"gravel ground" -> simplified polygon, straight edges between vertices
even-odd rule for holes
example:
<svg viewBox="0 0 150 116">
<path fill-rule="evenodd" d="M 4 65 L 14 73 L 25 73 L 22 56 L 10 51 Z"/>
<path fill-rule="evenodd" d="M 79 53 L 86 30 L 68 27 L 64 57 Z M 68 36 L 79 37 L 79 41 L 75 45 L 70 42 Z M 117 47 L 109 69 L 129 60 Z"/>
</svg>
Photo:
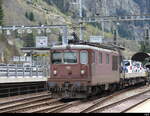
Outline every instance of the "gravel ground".
<svg viewBox="0 0 150 116">
<path fill-rule="evenodd" d="M 132 110 L 127 111 L 127 113 L 150 113 L 150 99 L 144 102 L 145 103 L 140 104 L 134 108 L 130 109 Z"/>
<path fill-rule="evenodd" d="M 145 87 L 147 88 L 143 87 L 140 88 L 136 90 L 131 90 L 120 95 L 115 97 L 104 103 L 99 106 L 102 107 L 109 104 L 116 102 L 123 99 L 134 95 L 146 90 L 150 90 L 150 87 Z M 88 108 L 88 107 L 93 105 L 95 103 L 92 103 L 97 100 L 95 100 L 93 101 L 89 101 L 91 102 L 81 104 L 77 106 L 72 107 L 64 111 L 61 112 L 64 113 L 75 113 L 80 112 L 85 109 Z"/>
</svg>

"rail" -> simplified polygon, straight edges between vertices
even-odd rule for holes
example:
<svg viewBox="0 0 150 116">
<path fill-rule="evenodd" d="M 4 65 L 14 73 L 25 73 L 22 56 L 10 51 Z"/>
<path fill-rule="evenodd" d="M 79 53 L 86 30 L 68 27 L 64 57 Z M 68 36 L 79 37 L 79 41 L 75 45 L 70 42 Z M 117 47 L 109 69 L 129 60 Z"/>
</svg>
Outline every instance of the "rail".
<svg viewBox="0 0 150 116">
<path fill-rule="evenodd" d="M 95 109 L 102 106 L 104 103 L 105 105 L 105 102 L 109 101 L 117 96 L 119 96 L 127 92 L 131 91 L 135 91 L 139 89 L 139 86 L 133 86 L 135 87 L 128 88 L 121 90 L 118 91 L 112 94 L 107 96 L 107 94 L 101 98 L 97 100 L 94 102 L 93 101 L 93 105 L 91 105 L 88 107 L 80 111 L 80 113 L 89 113 L 93 111 L 95 110 L 93 109 Z M 147 86 L 142 87 L 144 86 L 140 87 L 140 89 L 143 89 Z"/>
<path fill-rule="evenodd" d="M 38 107 L 44 104 L 46 104 L 49 102 L 47 101 L 52 101 L 50 94 L 46 93 L 48 94 L 45 94 L 41 95 L 43 94 L 36 96 L 36 95 L 34 96 L 22 99 L 18 99 L 10 102 L 6 102 L 6 105 L 4 102 L 4 105 L 0 106 L 0 113 L 17 112 L 15 111 L 30 109 L 30 108 L 33 109 L 31 108 L 36 106 L 33 104 L 37 104 Z"/>
<path fill-rule="evenodd" d="M 135 95 L 131 96 L 127 98 L 125 98 L 116 102 L 110 104 L 99 108 L 95 109 L 92 111 L 90 112 L 93 113 L 107 112 L 111 113 L 112 112 L 124 112 L 128 110 L 130 108 L 131 108 L 136 105 L 143 102 L 144 101 L 148 99 L 149 99 L 150 96 L 149 95 L 145 95 L 150 92 L 150 90 L 146 90 L 146 91 L 139 93 Z"/>
</svg>

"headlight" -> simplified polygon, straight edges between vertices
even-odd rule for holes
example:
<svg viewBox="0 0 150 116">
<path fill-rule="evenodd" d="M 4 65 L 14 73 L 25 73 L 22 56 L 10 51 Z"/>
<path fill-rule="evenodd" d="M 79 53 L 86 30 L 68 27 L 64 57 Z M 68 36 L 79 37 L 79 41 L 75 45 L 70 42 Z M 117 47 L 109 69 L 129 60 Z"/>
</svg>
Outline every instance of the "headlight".
<svg viewBox="0 0 150 116">
<path fill-rule="evenodd" d="M 57 73 L 56 69 L 55 71 L 54 69 L 53 74 L 56 75 Z"/>
<path fill-rule="evenodd" d="M 82 75 L 86 73 L 85 72 L 84 70 L 81 70 L 81 73 Z"/>
</svg>

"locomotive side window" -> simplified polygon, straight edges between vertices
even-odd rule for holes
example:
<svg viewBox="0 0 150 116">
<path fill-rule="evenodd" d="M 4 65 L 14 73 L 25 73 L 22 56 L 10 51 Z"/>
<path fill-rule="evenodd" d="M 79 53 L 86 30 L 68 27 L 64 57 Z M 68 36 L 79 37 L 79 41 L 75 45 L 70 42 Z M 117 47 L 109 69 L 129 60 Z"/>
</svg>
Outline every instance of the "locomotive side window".
<svg viewBox="0 0 150 116">
<path fill-rule="evenodd" d="M 130 66 L 130 62 L 128 61 L 123 61 L 124 66 Z"/>
<path fill-rule="evenodd" d="M 99 64 L 102 64 L 102 53 L 99 53 Z"/>
<path fill-rule="evenodd" d="M 65 52 L 64 55 L 64 63 L 66 64 L 73 63 L 77 63 L 77 53 L 75 52 Z"/>
<path fill-rule="evenodd" d="M 60 52 L 56 52 L 52 53 L 52 63 L 55 64 L 61 64 L 62 62 L 62 53 Z"/>
<path fill-rule="evenodd" d="M 117 71 L 118 69 L 118 57 L 116 56 L 112 56 L 112 69 L 113 71 Z"/>
<path fill-rule="evenodd" d="M 110 61 L 109 54 L 106 54 L 106 64 L 109 64 Z"/>
<path fill-rule="evenodd" d="M 94 53 L 93 51 L 92 56 L 92 62 L 95 63 L 96 61 L 95 51 Z"/>
<path fill-rule="evenodd" d="M 80 54 L 80 63 L 83 64 L 88 64 L 88 52 L 86 51 L 81 51 Z"/>
</svg>

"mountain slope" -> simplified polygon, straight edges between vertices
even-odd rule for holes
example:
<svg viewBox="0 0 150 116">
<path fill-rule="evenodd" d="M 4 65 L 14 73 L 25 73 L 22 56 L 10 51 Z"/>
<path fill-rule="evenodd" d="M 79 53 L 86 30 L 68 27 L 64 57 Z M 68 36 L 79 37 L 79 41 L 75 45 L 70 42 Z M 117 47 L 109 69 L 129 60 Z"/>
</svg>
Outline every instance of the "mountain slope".
<svg viewBox="0 0 150 116">
<path fill-rule="evenodd" d="M 74 0 L 3 0 L 4 20 L 4 24 L 5 26 L 14 25 L 40 25 L 44 24 L 53 25 L 65 24 L 69 25 L 69 33 L 70 35 L 72 31 L 76 31 L 79 36 L 79 31 L 78 24 L 73 22 L 75 17 L 76 19 L 79 15 L 79 10 L 77 5 L 72 4 Z M 86 16 L 94 16 L 94 14 L 107 15 L 136 14 L 134 13 L 146 12 L 146 10 L 141 10 L 143 7 L 139 5 L 140 4 L 135 1 L 137 0 L 83 0 L 84 3 L 83 8 L 83 15 Z M 84 39 L 89 39 L 90 34 L 91 35 L 102 35 L 102 31 L 100 30 L 101 24 L 97 23 L 95 27 L 90 24 L 84 24 L 85 28 L 86 27 L 83 31 Z M 127 42 L 126 40 L 122 40 L 122 43 L 133 51 L 137 51 L 139 50 L 139 46 L 137 42 L 132 42 L 132 45 L 129 39 Z M 7 43 L 14 43 L 10 46 L 17 48 L 22 46 L 22 43 L 20 46 L 20 41 L 11 36 L 7 37 L 6 42 Z M 105 37 L 108 39 L 112 39 L 113 37 L 112 33 L 110 32 L 112 27 L 109 23 L 105 23 L 105 33 Z M 50 39 L 51 40 L 48 41 L 53 42 L 57 40 L 60 34 L 58 30 L 52 30 L 52 33 L 48 35 Z M 125 33 L 129 34 L 127 30 L 126 29 L 128 28 L 127 24 L 122 24 L 120 25 L 124 27 L 123 33 Z M 30 20 L 30 17 L 27 17 L 26 14 L 31 14 L 32 12 L 34 19 L 35 20 Z M 139 34 L 141 34 L 141 31 L 131 31 L 135 33 L 136 37 L 139 37 Z M 130 26 L 135 28 L 135 30 L 138 30 L 139 26 L 135 27 L 132 23 Z M 133 30 L 133 28 L 129 28 L 129 30 Z M 103 2 L 106 1 L 108 2 Z M 18 53 L 19 55 L 19 50 Z"/>
<path fill-rule="evenodd" d="M 64 18 L 59 16 L 64 16 L 57 8 L 46 4 L 46 3 L 41 0 L 37 2 L 28 2 L 28 0 L 3 0 L 3 7 L 5 15 L 4 20 L 4 25 L 33 25 L 41 23 L 42 24 L 48 23 L 49 24 L 57 24 L 55 23 L 64 24 L 62 23 L 67 22 L 68 18 L 67 20 Z M 26 18 L 25 15 L 26 12 L 33 12 L 34 16 L 36 20 L 35 21 L 31 21 Z"/>
</svg>

